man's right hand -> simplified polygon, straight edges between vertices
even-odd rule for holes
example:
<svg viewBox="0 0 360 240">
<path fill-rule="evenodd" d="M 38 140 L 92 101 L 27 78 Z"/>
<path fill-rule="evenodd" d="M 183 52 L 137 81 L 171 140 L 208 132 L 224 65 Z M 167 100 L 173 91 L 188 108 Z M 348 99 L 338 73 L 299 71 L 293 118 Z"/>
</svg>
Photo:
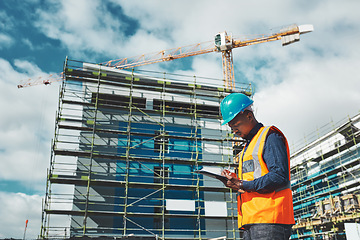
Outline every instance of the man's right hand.
<svg viewBox="0 0 360 240">
<path fill-rule="evenodd" d="M 226 170 L 226 169 L 222 171 L 222 176 L 225 176 L 228 180 L 225 185 L 226 187 L 231 188 L 231 189 L 240 193 L 244 193 L 245 191 L 243 189 L 243 181 L 237 178 L 236 174 L 232 173 L 228 170 Z"/>
</svg>

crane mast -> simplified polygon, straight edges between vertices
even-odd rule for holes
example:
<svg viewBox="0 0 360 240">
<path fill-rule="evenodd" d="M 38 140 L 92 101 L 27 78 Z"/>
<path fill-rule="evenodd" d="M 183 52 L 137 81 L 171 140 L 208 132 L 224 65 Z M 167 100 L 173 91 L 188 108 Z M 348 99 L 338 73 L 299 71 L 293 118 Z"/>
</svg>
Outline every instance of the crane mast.
<svg viewBox="0 0 360 240">
<path fill-rule="evenodd" d="M 227 35 L 227 32 L 218 33 L 215 37 L 215 44 L 218 51 L 222 52 L 222 56 L 223 74 L 225 82 L 225 86 L 229 89 L 234 89 L 235 87 L 234 69 L 233 60 L 232 49 L 235 48 L 248 46 L 256 44 L 274 41 L 278 40 L 282 40 L 282 45 L 284 46 L 296 42 L 300 40 L 300 34 L 308 33 L 313 31 L 313 25 L 302 25 L 301 26 L 293 25 L 286 27 L 282 29 L 277 33 L 272 34 L 267 36 L 265 35 L 252 39 L 244 40 L 233 39 L 231 35 Z"/>
<path fill-rule="evenodd" d="M 219 33 L 215 36 L 215 43 L 211 41 L 165 50 L 148 54 L 142 54 L 142 55 L 129 58 L 124 58 L 112 60 L 100 64 L 119 69 L 126 69 L 162 62 L 171 61 L 177 59 L 193 56 L 205 54 L 213 52 L 221 52 L 222 56 L 222 62 L 224 82 L 226 88 L 231 89 L 235 89 L 235 82 L 232 49 L 262 43 L 274 41 L 278 40 L 282 40 L 282 45 L 284 46 L 300 40 L 300 34 L 307 33 L 313 31 L 313 26 L 309 24 L 300 26 L 294 25 L 289 26 L 282 29 L 277 33 L 267 35 L 263 35 L 259 37 L 247 40 L 233 39 L 231 35 L 229 35 L 225 32 Z M 40 78 L 36 80 L 29 79 L 26 81 L 18 85 L 18 88 L 22 88 L 30 86 L 43 84 L 47 85 L 53 82 L 62 80 L 62 72 L 60 74 L 46 78 Z"/>
</svg>

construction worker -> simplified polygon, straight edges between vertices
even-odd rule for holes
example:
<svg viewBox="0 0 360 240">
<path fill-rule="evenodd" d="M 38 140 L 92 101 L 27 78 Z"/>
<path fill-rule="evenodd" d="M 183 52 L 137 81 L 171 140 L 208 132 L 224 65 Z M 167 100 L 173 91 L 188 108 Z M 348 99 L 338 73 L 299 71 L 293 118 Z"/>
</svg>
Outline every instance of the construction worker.
<svg viewBox="0 0 360 240">
<path fill-rule="evenodd" d="M 291 235 L 291 228 L 294 223 L 294 217 L 292 197 L 292 193 L 290 187 L 290 161 L 288 144 L 286 138 L 280 130 L 273 126 L 265 127 L 255 119 L 252 109 L 253 100 L 241 93 L 232 93 L 223 99 L 220 105 L 221 114 L 224 121 L 223 125 L 227 123 L 234 133 L 246 141 L 245 147 L 239 154 L 239 161 L 238 176 L 235 176 L 225 169 L 222 173 L 228 180 L 225 185 L 238 193 L 238 226 L 243 232 L 243 239 L 262 240 L 280 240 L 289 239 Z"/>
</svg>

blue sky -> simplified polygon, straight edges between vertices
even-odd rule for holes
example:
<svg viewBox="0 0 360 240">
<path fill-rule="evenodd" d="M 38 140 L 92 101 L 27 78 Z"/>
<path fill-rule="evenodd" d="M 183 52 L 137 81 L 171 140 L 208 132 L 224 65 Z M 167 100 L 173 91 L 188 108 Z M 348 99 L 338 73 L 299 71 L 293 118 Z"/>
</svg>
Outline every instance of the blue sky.
<svg viewBox="0 0 360 240">
<path fill-rule="evenodd" d="M 233 49 L 236 82 L 250 82 L 256 86 L 254 98 L 257 118 L 266 125 L 276 125 L 284 132 L 291 144 L 300 140 L 305 136 L 331 121 L 336 121 L 359 113 L 360 85 L 358 70 L 360 63 L 360 48 L 358 43 L 360 36 L 360 2 L 355 0 L 335 1 L 270 1 L 262 0 L 254 2 L 233 0 L 229 1 L 201 0 L 196 1 L 184 0 L 163 1 L 157 0 L 75 0 L 0 0 L 0 107 L 2 112 L 0 120 L 0 217 L 0 237 L 22 237 L 26 219 L 29 219 L 27 236 L 34 238 L 40 232 L 41 200 L 45 195 L 46 172 L 49 165 L 51 140 L 53 136 L 59 84 L 55 83 L 49 86 L 35 86 L 19 90 L 16 86 L 22 80 L 61 72 L 65 57 L 90 62 L 99 62 L 138 55 L 213 40 L 215 34 L 224 31 L 232 32 L 233 36 L 250 37 L 256 34 L 268 34 L 290 24 L 314 24 L 315 32 L 301 36 L 300 42 L 282 48 L 280 41 Z M 144 67 L 151 70 L 220 78 L 222 74 L 220 54 L 213 53 Z"/>
</svg>

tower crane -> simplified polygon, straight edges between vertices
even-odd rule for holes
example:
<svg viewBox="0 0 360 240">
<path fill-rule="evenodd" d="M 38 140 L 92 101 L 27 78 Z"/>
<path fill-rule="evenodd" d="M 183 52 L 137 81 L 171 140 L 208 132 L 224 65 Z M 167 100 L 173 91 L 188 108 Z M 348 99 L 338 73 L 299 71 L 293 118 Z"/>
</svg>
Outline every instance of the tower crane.
<svg viewBox="0 0 360 240">
<path fill-rule="evenodd" d="M 222 32 L 215 35 L 215 42 L 211 41 L 175 48 L 129 58 L 123 58 L 109 61 L 100 64 L 118 69 L 126 69 L 160 62 L 164 62 L 182 58 L 214 52 L 222 52 L 222 60 L 223 74 L 225 82 L 225 87 L 231 89 L 235 89 L 235 84 L 233 60 L 232 49 L 262 43 L 274 41 L 278 40 L 282 40 L 282 45 L 284 46 L 300 40 L 300 34 L 311 32 L 314 30 L 313 25 L 310 24 L 298 26 L 294 24 L 280 30 L 279 32 L 268 35 L 264 35 L 251 39 L 239 40 L 241 39 L 233 39 L 232 36 L 227 34 L 227 32 Z M 35 80 L 29 79 L 18 85 L 18 88 L 22 88 L 42 84 L 48 85 L 54 82 L 62 80 L 62 73 L 59 74 L 51 75 L 45 78 L 41 77 Z"/>
</svg>

